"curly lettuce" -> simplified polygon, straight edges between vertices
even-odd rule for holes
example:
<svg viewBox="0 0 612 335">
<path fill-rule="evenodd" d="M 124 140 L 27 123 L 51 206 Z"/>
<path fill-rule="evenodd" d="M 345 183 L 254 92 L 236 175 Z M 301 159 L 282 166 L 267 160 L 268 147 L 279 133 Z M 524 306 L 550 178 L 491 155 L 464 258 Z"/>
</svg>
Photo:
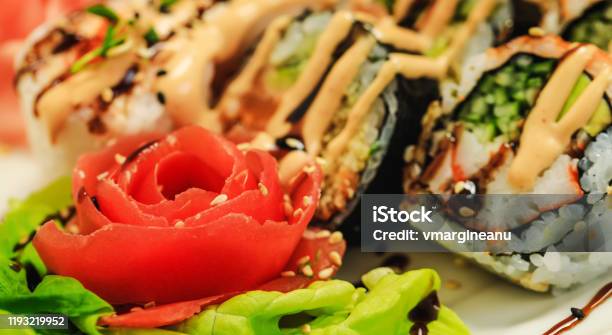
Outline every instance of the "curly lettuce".
<svg viewBox="0 0 612 335">
<path fill-rule="evenodd" d="M 367 294 L 363 288 L 356 288 L 348 282 L 333 280 L 325 282 L 315 282 L 307 288 L 286 293 L 254 291 L 235 297 L 220 305 L 211 307 L 177 327 L 178 331 L 189 334 L 217 335 L 288 335 L 308 333 L 314 335 L 351 335 L 408 334 L 414 323 L 407 316 L 420 302 L 440 287 L 440 279 L 436 272 L 428 269 L 412 271 L 399 275 L 386 268 L 374 270 L 363 276 L 363 282 L 369 290 Z M 469 334 L 469 331 L 459 318 L 448 308 L 441 306 L 436 320 L 427 324 L 430 335 L 458 335 Z"/>
<path fill-rule="evenodd" d="M 72 205 L 70 177 L 61 178 L 22 201 L 13 201 L 0 226 L 0 310 L 5 313 L 22 314 L 56 313 L 68 316 L 73 324 L 82 331 L 89 334 L 98 334 L 99 330 L 96 324 L 99 317 L 113 313 L 113 307 L 105 301 L 86 289 L 76 279 L 46 274 L 46 268 L 30 242 L 40 224 L 50 217 L 66 209 Z M 23 330 L 23 334 L 30 334 L 29 330 Z"/>
</svg>

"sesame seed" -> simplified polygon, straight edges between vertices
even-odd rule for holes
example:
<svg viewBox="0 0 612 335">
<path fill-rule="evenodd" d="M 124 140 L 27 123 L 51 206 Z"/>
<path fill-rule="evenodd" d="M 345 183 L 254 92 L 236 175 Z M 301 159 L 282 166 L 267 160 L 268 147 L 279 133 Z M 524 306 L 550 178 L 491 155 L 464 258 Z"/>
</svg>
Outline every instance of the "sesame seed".
<svg viewBox="0 0 612 335">
<path fill-rule="evenodd" d="M 173 135 L 168 135 L 166 138 L 167 142 L 171 145 L 173 145 L 177 143 L 177 138 Z"/>
<path fill-rule="evenodd" d="M 318 275 L 319 279 L 329 279 L 333 274 L 334 269 L 331 267 L 329 267 L 319 271 Z"/>
<path fill-rule="evenodd" d="M 237 148 L 242 151 L 247 150 L 251 147 L 251 144 L 247 142 L 243 142 L 245 143 L 241 143 L 237 145 Z"/>
<path fill-rule="evenodd" d="M 117 153 L 114 157 L 116 162 L 119 164 L 121 164 L 125 163 L 126 159 L 126 157 L 122 155 Z"/>
<path fill-rule="evenodd" d="M 324 158 L 320 157 L 316 157 L 315 160 L 315 162 L 321 166 L 323 166 L 327 164 L 327 162 Z"/>
<path fill-rule="evenodd" d="M 327 237 L 331 236 L 331 232 L 328 230 L 324 229 L 317 232 L 315 236 L 317 238 L 329 238 Z"/>
<path fill-rule="evenodd" d="M 314 172 L 316 171 L 316 167 L 313 165 L 309 165 L 305 167 L 304 168 L 304 172 L 309 173 L 309 174 Z"/>
<path fill-rule="evenodd" d="M 220 204 L 228 200 L 228 196 L 224 194 L 220 194 L 213 199 L 210 204 L 211 206 L 215 206 Z"/>
<path fill-rule="evenodd" d="M 159 69 L 156 74 L 159 77 L 165 76 L 167 73 L 168 72 L 164 69 Z"/>
<path fill-rule="evenodd" d="M 546 33 L 546 32 L 543 28 L 539 27 L 531 27 L 528 32 L 529 34 L 530 35 L 536 37 L 541 37 L 545 35 Z"/>
<path fill-rule="evenodd" d="M 298 140 L 294 138 L 287 138 L 286 140 L 286 144 L 290 147 L 296 149 L 303 149 L 303 143 Z"/>
<path fill-rule="evenodd" d="M 311 266 L 307 264 L 302 268 L 302 272 L 305 276 L 310 277 L 312 277 L 314 274 L 313 270 Z"/>
<path fill-rule="evenodd" d="M 309 229 L 308 229 L 304 231 L 303 236 L 304 239 L 311 240 L 316 239 L 316 232 L 313 231 Z"/>
<path fill-rule="evenodd" d="M 267 196 L 269 193 L 267 188 L 264 184 L 260 182 L 259 184 L 258 182 L 258 187 L 260 192 L 261 192 L 263 196 Z"/>
<path fill-rule="evenodd" d="M 144 306 L 145 309 L 148 308 L 154 307 L 156 305 L 155 301 L 151 301 L 147 303 Z"/>
<path fill-rule="evenodd" d="M 134 307 L 130 309 L 130 312 L 136 312 L 141 311 L 144 309 L 141 307 Z"/>
<path fill-rule="evenodd" d="M 338 267 L 342 265 L 342 258 L 338 252 L 336 251 L 331 251 L 329 254 L 329 258 L 332 262 L 334 265 L 338 266 Z"/>
<path fill-rule="evenodd" d="M 310 325 L 309 324 L 305 324 L 301 327 L 301 331 L 305 334 L 307 334 L 311 333 L 312 330 Z"/>
<path fill-rule="evenodd" d="M 575 308 L 573 306 L 570 310 L 572 314 L 576 319 L 580 320 L 584 319 L 586 315 L 585 314 L 583 310 L 579 308 Z"/>
<path fill-rule="evenodd" d="M 158 102 L 163 105 L 166 103 L 166 99 L 164 93 L 160 91 L 161 92 L 157 92 L 157 94 L 156 94 Z"/>
<path fill-rule="evenodd" d="M 464 217 L 472 217 L 476 214 L 474 210 L 468 207 L 464 206 L 462 206 L 459 210 L 459 214 Z"/>
<path fill-rule="evenodd" d="M 286 200 L 283 204 L 285 215 L 288 217 L 292 215 L 293 213 L 293 207 L 291 203 L 292 202 L 287 202 Z"/>
<path fill-rule="evenodd" d="M 102 173 L 101 173 L 97 176 L 97 180 L 100 181 L 101 181 L 107 177 L 108 177 L 109 173 L 110 172 L 106 171 Z"/>
<path fill-rule="evenodd" d="M 303 202 L 304 206 L 309 206 L 312 202 L 312 197 L 310 196 L 304 196 L 303 198 Z"/>
<path fill-rule="evenodd" d="M 353 197 L 355 194 L 355 190 L 352 188 L 348 188 L 347 190 L 347 194 L 349 198 L 353 198 Z"/>
<path fill-rule="evenodd" d="M 108 103 L 109 102 L 113 100 L 114 94 L 111 88 L 107 88 L 102 91 L 101 97 L 103 101 Z"/>
<path fill-rule="evenodd" d="M 185 225 L 184 221 L 180 220 L 176 222 L 174 226 L 176 228 L 183 228 Z"/>
<path fill-rule="evenodd" d="M 310 256 L 306 255 L 307 256 L 304 256 L 299 259 L 298 258 L 297 264 L 299 265 L 303 265 L 309 262 L 310 260 Z"/>
<path fill-rule="evenodd" d="M 300 208 L 296 209 L 293 213 L 293 216 L 296 217 L 298 217 L 302 215 L 303 213 L 303 212 L 302 208 Z"/>
<path fill-rule="evenodd" d="M 202 214 L 200 213 L 198 213 L 197 215 L 196 213 L 195 220 L 199 220 L 201 218 Z"/>
<path fill-rule="evenodd" d="M 86 175 L 84 171 L 82 170 L 78 170 L 78 172 L 77 172 L 79 176 L 81 179 L 85 179 Z"/>
<path fill-rule="evenodd" d="M 331 244 L 335 244 L 340 243 L 343 239 L 343 235 L 341 232 L 337 231 L 333 233 L 332 233 L 330 237 L 329 238 L 329 243 Z"/>
<path fill-rule="evenodd" d="M 297 274 L 293 271 L 283 271 L 285 272 L 281 272 L 281 276 L 284 277 L 293 277 Z"/>
<path fill-rule="evenodd" d="M 108 140 L 106 144 L 107 147 L 110 147 L 116 144 L 117 143 L 117 139 L 115 138 L 111 138 L 113 139 Z"/>
</svg>

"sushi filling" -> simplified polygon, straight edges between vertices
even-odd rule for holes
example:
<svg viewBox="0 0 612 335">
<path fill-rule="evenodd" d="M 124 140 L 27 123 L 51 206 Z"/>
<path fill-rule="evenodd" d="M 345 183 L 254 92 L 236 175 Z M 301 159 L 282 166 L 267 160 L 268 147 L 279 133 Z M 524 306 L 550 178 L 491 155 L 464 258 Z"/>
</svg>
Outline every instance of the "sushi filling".
<svg viewBox="0 0 612 335">
<path fill-rule="evenodd" d="M 279 106 L 282 97 L 296 82 L 304 70 L 315 50 L 320 37 L 327 27 L 332 17 L 332 12 L 311 13 L 307 12 L 305 14 L 288 24 L 282 32 L 282 36 L 273 48 L 264 65 L 260 69 L 253 80 L 251 89 L 238 96 L 240 108 L 239 116 L 241 124 L 250 129 L 263 130 L 274 112 Z M 231 120 L 235 116 L 232 108 L 235 104 L 231 102 L 224 104 L 222 99 L 221 108 Z"/>
<path fill-rule="evenodd" d="M 513 58 L 500 69 L 485 75 L 468 98 L 457 110 L 457 118 L 465 124 L 470 131 L 474 132 L 481 141 L 488 142 L 500 135 L 504 136 L 510 141 L 514 141 L 518 138 L 520 124 L 528 112 L 534 105 L 537 96 L 556 64 L 554 60 L 544 59 L 524 54 Z"/>
<path fill-rule="evenodd" d="M 611 50 L 612 34 L 612 2 L 608 1 L 602 1 L 601 3 L 594 6 L 589 10 L 583 16 L 572 23 L 566 30 L 563 37 L 572 41 L 595 44 L 600 48 L 604 50 Z"/>
<path fill-rule="evenodd" d="M 334 162 L 334 171 L 326 171 L 325 186 L 323 190 L 317 215 L 321 220 L 328 220 L 336 213 L 345 210 L 349 201 L 353 198 L 361 183 L 361 175 L 366 168 L 370 160 L 381 148 L 382 144 L 378 142 L 389 106 L 396 106 L 389 113 L 395 113 L 397 109 L 397 102 L 393 102 L 387 100 L 394 100 L 395 85 L 391 84 L 379 98 L 375 101 L 356 135 L 352 138 L 343 154 L 339 157 L 330 157 Z M 353 80 L 344 94 L 341 106 L 331 120 L 329 129 L 324 136 L 322 144 L 324 148 L 343 130 L 353 106 L 374 79 L 383 63 L 385 62 L 387 53 L 380 45 L 372 50 L 367 62 L 362 65 L 358 74 Z M 323 157 L 327 158 L 324 149 Z"/>
</svg>

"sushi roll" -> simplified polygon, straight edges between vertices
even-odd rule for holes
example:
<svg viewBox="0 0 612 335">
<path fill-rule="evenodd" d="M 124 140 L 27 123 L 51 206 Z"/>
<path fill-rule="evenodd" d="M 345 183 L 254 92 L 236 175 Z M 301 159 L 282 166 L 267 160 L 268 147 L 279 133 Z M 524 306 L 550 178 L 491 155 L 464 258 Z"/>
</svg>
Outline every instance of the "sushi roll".
<svg viewBox="0 0 612 335">
<path fill-rule="evenodd" d="M 570 1 L 566 0 L 561 2 L 565 21 L 567 22 L 562 32 L 562 35 L 566 40 L 594 44 L 612 54 L 612 2 L 603 0 L 596 0 Z"/>
<path fill-rule="evenodd" d="M 121 136 L 149 132 L 163 133 L 185 125 L 198 124 L 219 133 L 222 125 L 211 107 L 214 100 L 215 84 L 234 70 L 232 63 L 246 52 L 245 47 L 254 43 L 271 20 L 280 15 L 334 5 L 335 0 L 283 0 L 238 1 L 230 2 L 207 0 L 170 2 L 137 0 L 124 1 L 110 0 L 89 8 L 74 12 L 59 21 L 46 24 L 35 31 L 17 60 L 18 70 L 15 83 L 20 99 L 22 112 L 26 120 L 29 139 L 34 152 L 50 173 L 50 177 L 67 173 L 80 153 L 99 148 Z"/>
<path fill-rule="evenodd" d="M 419 41 L 416 51 L 422 52 L 429 56 L 435 57 L 440 56 L 447 52 L 451 54 L 451 59 L 462 58 L 462 54 L 454 54 L 459 51 L 448 51 L 457 48 L 452 44 L 459 44 L 464 38 L 468 44 L 464 51 L 467 55 L 476 54 L 493 45 L 498 44 L 506 40 L 512 32 L 513 24 L 513 5 L 511 1 L 503 0 L 486 0 L 482 1 L 466 0 L 445 0 L 423 1 L 400 0 L 390 1 L 362 0 L 351 0 L 348 5 L 355 11 L 371 17 L 371 19 L 379 22 L 377 32 L 383 42 L 395 45 L 397 48 L 415 49 L 414 42 L 404 46 L 404 41 L 412 39 Z M 473 26 L 469 35 L 463 32 L 468 26 Z M 414 38 L 411 32 L 417 33 L 418 38 Z M 392 31 L 394 34 L 384 34 Z"/>
<path fill-rule="evenodd" d="M 240 72 L 228 84 L 216 108 L 223 115 L 226 135 L 235 142 L 274 152 L 280 160 L 280 176 L 292 176 L 308 159 L 317 158 L 325 172 L 324 185 L 316 219 L 322 226 L 335 226 L 345 221 L 357 204 L 360 194 L 370 187 L 386 158 L 397 162 L 389 165 L 397 173 L 386 171 L 387 181 L 394 179 L 396 191 L 401 191 L 401 171 L 396 165 L 401 159 L 402 148 L 415 139 L 416 131 L 411 127 L 418 125 L 420 113 L 436 96 L 435 74 L 443 72 L 437 63 L 423 57 L 393 52 L 392 48 L 378 42 L 368 26 L 349 11 L 330 11 L 307 12 L 294 17 L 280 17 L 272 23 Z M 402 76 L 395 62 L 407 64 L 415 70 L 406 78 Z M 430 71 L 421 72 L 418 65 L 424 63 Z M 400 129 L 399 124 L 409 125 Z"/>
<path fill-rule="evenodd" d="M 612 160 L 604 152 L 610 153 L 612 78 L 612 58 L 594 45 L 570 43 L 552 35 L 542 37 L 525 36 L 488 51 L 470 61 L 460 83 L 445 82 L 441 83 L 441 99 L 431 104 L 422 122 L 423 128 L 418 144 L 409 146 L 405 153 L 405 192 L 409 194 L 425 193 L 443 195 L 461 194 L 490 195 L 534 194 L 563 195 L 560 199 L 552 196 L 525 206 L 525 211 L 504 212 L 501 207 L 493 214 L 499 219 L 487 221 L 487 230 L 510 231 L 514 234 L 514 253 L 464 253 L 467 257 L 527 288 L 538 291 L 546 291 L 554 287 L 565 288 L 585 282 L 606 271 L 612 266 L 612 259 L 596 253 L 554 252 L 562 245 L 566 245 L 579 234 L 581 221 L 586 218 L 597 219 L 607 230 L 610 222 L 609 197 L 612 174 Z M 486 229 L 481 226 L 466 224 L 450 217 L 445 223 L 459 231 Z M 523 216 L 518 225 L 505 225 L 512 218 L 508 215 Z M 484 211 L 482 203 L 474 212 Z M 587 202 L 578 202 L 586 194 Z M 532 224 L 525 229 L 525 220 Z"/>
</svg>

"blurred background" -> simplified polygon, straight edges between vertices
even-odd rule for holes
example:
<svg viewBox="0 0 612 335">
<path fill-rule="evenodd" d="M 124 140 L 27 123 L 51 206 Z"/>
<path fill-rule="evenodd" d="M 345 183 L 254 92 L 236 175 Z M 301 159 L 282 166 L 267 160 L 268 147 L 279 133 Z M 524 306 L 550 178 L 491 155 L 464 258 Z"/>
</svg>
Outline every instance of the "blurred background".
<svg viewBox="0 0 612 335">
<path fill-rule="evenodd" d="M 22 148 L 26 146 L 26 138 L 23 121 L 20 113 L 18 101 L 13 85 L 14 67 L 14 58 L 24 40 L 34 28 L 44 22 L 82 6 L 92 0 L 9 0 L 2 2 L 3 6 L 0 12 L 0 22 L 1 26 L 0 33 L 0 148 Z"/>
</svg>

